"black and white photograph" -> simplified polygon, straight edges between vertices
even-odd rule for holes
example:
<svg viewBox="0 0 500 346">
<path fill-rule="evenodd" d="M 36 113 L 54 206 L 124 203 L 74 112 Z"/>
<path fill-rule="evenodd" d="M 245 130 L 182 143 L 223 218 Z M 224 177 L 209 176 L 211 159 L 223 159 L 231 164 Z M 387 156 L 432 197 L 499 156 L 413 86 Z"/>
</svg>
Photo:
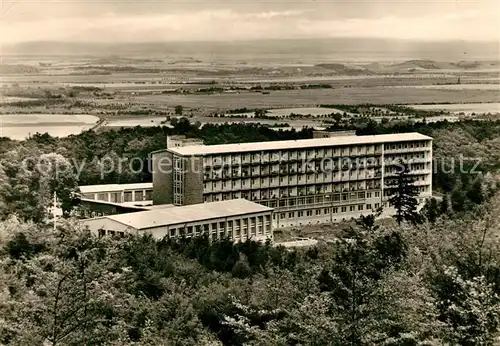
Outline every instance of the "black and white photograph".
<svg viewBox="0 0 500 346">
<path fill-rule="evenodd" d="M 0 4 L 0 346 L 234 346 L 500 346 L 500 0 L 4 0 Z"/>
</svg>

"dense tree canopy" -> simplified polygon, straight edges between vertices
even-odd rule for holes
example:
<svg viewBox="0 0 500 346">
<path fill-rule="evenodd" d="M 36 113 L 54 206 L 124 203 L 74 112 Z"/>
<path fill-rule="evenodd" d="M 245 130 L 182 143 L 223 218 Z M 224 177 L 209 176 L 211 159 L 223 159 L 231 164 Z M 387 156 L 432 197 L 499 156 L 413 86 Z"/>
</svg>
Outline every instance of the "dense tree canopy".
<svg viewBox="0 0 500 346">
<path fill-rule="evenodd" d="M 161 344 L 184 345 L 414 345 L 425 344 L 494 345 L 499 343 L 500 307 L 500 252 L 499 231 L 500 200 L 495 182 L 500 122 L 474 122 L 426 124 L 377 124 L 362 118 L 351 124 L 337 124 L 335 129 L 356 128 L 360 134 L 408 131 L 417 131 L 434 136 L 435 158 L 442 160 L 449 170 L 438 170 L 434 177 L 436 191 L 442 194 L 441 202 L 433 200 L 421 211 L 423 225 L 377 223 L 377 215 L 366 215 L 341 233 L 337 242 L 323 243 L 309 249 L 293 250 L 249 241 L 238 245 L 226 240 L 211 242 L 205 238 L 156 241 L 150 237 L 97 238 L 65 219 L 56 231 L 44 224 L 54 191 L 67 212 L 71 208 L 78 184 L 125 183 L 151 180 L 146 166 L 132 158 L 148 159 L 149 152 L 164 148 L 167 134 L 181 134 L 202 139 L 208 144 L 307 138 L 312 137 L 312 129 L 275 131 L 260 125 L 193 125 L 186 118 L 175 121 L 173 128 L 135 128 L 99 133 L 88 131 L 76 136 L 55 138 L 41 134 L 21 142 L 0 139 L 0 236 L 0 343 L 12 345 L 94 345 Z M 481 161 L 477 174 L 471 172 L 474 162 L 462 167 L 457 159 L 468 150 L 476 152 Z"/>
<path fill-rule="evenodd" d="M 481 209 L 466 213 L 462 218 L 439 217 L 433 222 L 420 225 L 384 226 L 362 221 L 344 230 L 337 243 L 321 243 L 313 248 L 290 251 L 284 248 L 251 242 L 234 244 L 226 240 L 211 242 L 204 238 L 155 241 L 150 237 L 98 238 L 69 223 L 61 224 L 58 230 L 10 219 L 0 224 L 0 343 L 10 345 L 47 343 L 53 345 L 96 344 L 125 345 L 129 344 L 216 345 L 415 345 L 419 344 L 496 345 L 500 336 L 500 241 L 498 237 L 498 216 L 500 212 L 500 195 L 496 195 Z"/>
</svg>

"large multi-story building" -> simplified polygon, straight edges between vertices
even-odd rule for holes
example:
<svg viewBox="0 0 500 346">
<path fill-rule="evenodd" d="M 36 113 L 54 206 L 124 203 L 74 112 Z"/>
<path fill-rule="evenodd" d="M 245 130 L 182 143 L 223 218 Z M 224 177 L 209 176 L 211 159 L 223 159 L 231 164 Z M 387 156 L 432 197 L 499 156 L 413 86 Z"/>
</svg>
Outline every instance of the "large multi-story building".
<svg viewBox="0 0 500 346">
<path fill-rule="evenodd" d="M 387 204 L 389 193 L 387 189 L 392 183 L 401 160 L 407 163 L 416 185 L 420 191 L 419 202 L 423 203 L 425 199 L 431 196 L 432 176 L 432 138 L 418 133 L 404 133 L 385 135 L 359 136 L 350 135 L 300 140 L 218 145 L 198 145 L 166 149 L 152 153 L 153 163 L 153 204 L 166 204 L 183 205 L 243 198 L 274 208 L 273 226 L 277 228 L 338 221 L 360 216 Z"/>
</svg>

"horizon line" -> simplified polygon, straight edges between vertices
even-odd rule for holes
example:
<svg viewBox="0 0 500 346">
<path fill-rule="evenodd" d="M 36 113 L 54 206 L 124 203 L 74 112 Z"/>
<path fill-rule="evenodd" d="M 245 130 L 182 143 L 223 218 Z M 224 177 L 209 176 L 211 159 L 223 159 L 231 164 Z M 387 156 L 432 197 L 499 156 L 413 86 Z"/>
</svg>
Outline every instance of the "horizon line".
<svg viewBox="0 0 500 346">
<path fill-rule="evenodd" d="M 239 40 L 231 39 L 223 39 L 217 40 L 213 39 L 207 40 L 167 40 L 163 41 L 159 40 L 135 41 L 101 41 L 79 40 L 74 41 L 66 40 L 34 40 L 4 43 L 3 46 L 11 46 L 23 44 L 46 43 L 73 44 L 106 44 L 111 45 L 134 44 L 158 44 L 181 43 L 229 43 L 252 42 L 289 41 L 301 41 L 324 40 L 363 40 L 386 41 L 416 42 L 423 43 L 440 43 L 444 42 L 469 43 L 487 43 L 500 45 L 500 40 L 480 40 L 458 39 L 428 39 L 379 37 L 357 36 L 340 36 L 336 37 L 311 37 L 289 38 L 247 38 Z"/>
</svg>

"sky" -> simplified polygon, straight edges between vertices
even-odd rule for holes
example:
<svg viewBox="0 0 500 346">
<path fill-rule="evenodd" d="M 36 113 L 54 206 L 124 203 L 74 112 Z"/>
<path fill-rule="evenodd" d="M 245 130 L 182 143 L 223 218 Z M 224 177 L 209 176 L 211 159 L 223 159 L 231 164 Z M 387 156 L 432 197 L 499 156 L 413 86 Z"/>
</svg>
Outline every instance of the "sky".
<svg viewBox="0 0 500 346">
<path fill-rule="evenodd" d="M 500 41 L 500 0 L 331 0 L 327 1 L 301 0 L 288 1 L 280 0 L 263 1 L 223 0 L 214 1 L 166 0 L 58 0 L 2 0 L 0 24 L 0 43 L 6 44 L 34 41 L 109 42 L 221 41 L 287 38 L 309 38 L 354 37 L 408 39 L 435 41 L 447 40 Z"/>
</svg>

